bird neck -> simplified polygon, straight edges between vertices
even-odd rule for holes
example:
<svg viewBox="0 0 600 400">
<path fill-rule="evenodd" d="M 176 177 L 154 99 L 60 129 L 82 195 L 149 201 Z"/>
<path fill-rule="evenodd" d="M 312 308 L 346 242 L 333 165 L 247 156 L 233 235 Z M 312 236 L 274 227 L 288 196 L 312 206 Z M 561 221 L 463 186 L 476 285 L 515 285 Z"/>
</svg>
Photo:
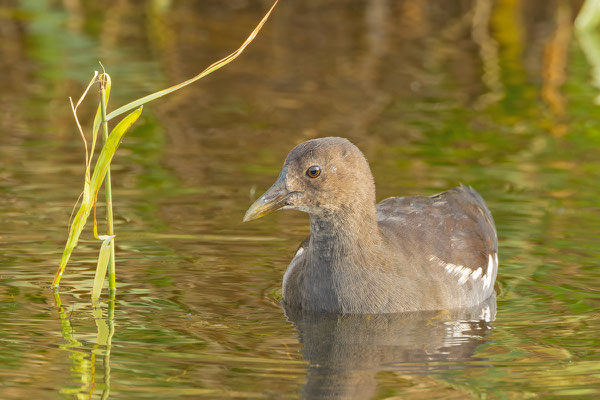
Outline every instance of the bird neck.
<svg viewBox="0 0 600 400">
<path fill-rule="evenodd" d="M 367 207 L 364 206 L 342 210 L 338 212 L 319 216 L 310 215 L 310 232 L 311 264 L 319 268 L 327 267 L 342 268 L 350 266 L 365 266 L 365 260 L 373 259 L 373 254 L 381 248 L 382 237 L 378 227 L 375 204 Z"/>
<path fill-rule="evenodd" d="M 303 276 L 300 283 L 303 300 L 309 308 L 334 312 L 345 310 L 351 311 L 358 309 L 353 301 L 358 298 L 355 292 L 357 286 L 364 284 L 363 279 L 366 275 L 385 267 L 385 261 L 384 240 L 377 223 L 375 205 L 371 208 L 356 208 L 362 211 L 358 213 L 344 213 L 333 215 L 310 216 L 311 234 L 304 265 Z"/>
</svg>

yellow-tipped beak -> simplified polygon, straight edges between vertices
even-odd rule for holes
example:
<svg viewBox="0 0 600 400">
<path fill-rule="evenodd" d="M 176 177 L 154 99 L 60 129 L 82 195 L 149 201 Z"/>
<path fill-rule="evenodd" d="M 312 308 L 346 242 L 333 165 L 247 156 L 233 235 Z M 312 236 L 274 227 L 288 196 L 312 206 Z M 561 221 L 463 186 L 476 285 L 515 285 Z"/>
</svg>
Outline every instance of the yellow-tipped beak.
<svg viewBox="0 0 600 400">
<path fill-rule="evenodd" d="M 259 218 L 286 205 L 286 201 L 291 194 L 287 189 L 285 185 L 287 169 L 284 167 L 275 183 L 258 199 L 253 203 L 247 211 L 243 219 L 243 222 L 254 220 Z"/>
</svg>

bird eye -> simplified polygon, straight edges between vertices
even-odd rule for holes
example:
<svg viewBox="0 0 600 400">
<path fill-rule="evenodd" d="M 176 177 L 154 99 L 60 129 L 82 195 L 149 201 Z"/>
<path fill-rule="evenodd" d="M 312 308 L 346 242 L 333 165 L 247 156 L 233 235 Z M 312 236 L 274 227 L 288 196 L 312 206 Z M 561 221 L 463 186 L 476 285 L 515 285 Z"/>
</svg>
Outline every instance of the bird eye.
<svg viewBox="0 0 600 400">
<path fill-rule="evenodd" d="M 317 165 L 312 165 L 314 166 L 309 167 L 306 172 L 307 176 L 311 178 L 315 178 L 319 176 L 321 172 L 321 167 Z"/>
</svg>

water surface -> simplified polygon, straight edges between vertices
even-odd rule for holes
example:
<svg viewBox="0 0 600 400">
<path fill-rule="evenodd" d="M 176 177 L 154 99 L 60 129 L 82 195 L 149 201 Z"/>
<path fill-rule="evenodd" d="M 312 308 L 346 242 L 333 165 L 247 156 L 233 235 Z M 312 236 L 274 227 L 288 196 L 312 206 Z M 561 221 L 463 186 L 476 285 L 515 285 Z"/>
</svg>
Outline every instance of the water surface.
<svg viewBox="0 0 600 400">
<path fill-rule="evenodd" d="M 99 243 L 86 231 L 63 277 L 59 298 L 48 289 L 64 246 L 69 215 L 82 187 L 83 147 L 69 111 L 68 96 L 78 97 L 101 59 L 113 79 L 112 107 L 190 77 L 239 46 L 269 5 L 245 0 L 231 2 L 135 1 L 115 1 L 106 9 L 93 2 L 20 1 L 0 7 L 0 247 L 0 386 L 3 399 L 116 398 L 128 399 L 257 398 L 597 398 L 600 394 L 600 202 L 600 121 L 597 116 L 599 32 L 578 33 L 572 24 L 582 2 L 506 1 L 346 1 L 327 4 L 318 1 L 282 2 L 258 38 L 238 60 L 200 83 L 149 105 L 118 151 L 113 170 L 117 244 L 118 292 L 116 302 L 94 310 L 89 301 Z M 497 299 L 477 310 L 419 315 L 354 317 L 285 314 L 276 297 L 286 266 L 309 229 L 305 214 L 283 211 L 251 223 L 240 223 L 247 206 L 273 182 L 289 149 L 307 139 L 331 135 L 347 137 L 361 148 L 371 163 L 380 200 L 393 195 L 434 194 L 462 182 L 474 186 L 487 201 L 497 223 L 500 251 Z M 82 110 L 82 119 L 89 127 L 93 105 Z"/>
</svg>

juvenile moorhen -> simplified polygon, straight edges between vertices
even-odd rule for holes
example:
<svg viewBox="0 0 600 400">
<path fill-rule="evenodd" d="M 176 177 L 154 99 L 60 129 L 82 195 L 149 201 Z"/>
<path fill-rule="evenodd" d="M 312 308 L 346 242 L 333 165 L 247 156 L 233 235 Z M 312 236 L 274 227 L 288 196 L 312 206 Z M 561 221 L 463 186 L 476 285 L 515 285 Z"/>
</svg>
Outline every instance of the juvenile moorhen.
<svg viewBox="0 0 600 400">
<path fill-rule="evenodd" d="M 492 217 L 484 201 L 474 189 L 463 185 L 432 196 L 391 197 L 376 204 L 374 180 L 366 159 L 357 147 L 345 138 L 328 137 L 307 141 L 295 147 L 288 155 L 277 180 L 246 212 L 243 221 L 250 221 L 278 209 L 293 209 L 307 212 L 310 217 L 310 235 L 300 246 L 283 277 L 283 301 L 286 306 L 315 311 L 358 314 L 450 309 L 475 306 L 493 294 L 498 265 L 497 235 Z"/>
</svg>

